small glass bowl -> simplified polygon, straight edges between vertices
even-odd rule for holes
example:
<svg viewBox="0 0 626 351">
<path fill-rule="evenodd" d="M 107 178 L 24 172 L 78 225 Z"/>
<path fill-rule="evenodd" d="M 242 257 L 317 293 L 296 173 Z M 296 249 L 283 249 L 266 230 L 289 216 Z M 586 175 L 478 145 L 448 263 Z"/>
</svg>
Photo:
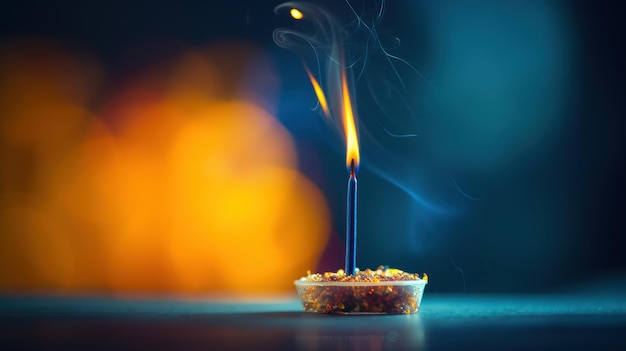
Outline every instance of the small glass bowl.
<svg viewBox="0 0 626 351">
<path fill-rule="evenodd" d="M 305 311 L 332 314 L 350 314 L 354 313 L 385 314 L 408 314 L 417 313 L 422 299 L 427 280 L 418 279 L 414 280 L 383 281 L 375 282 L 320 282 L 301 280 L 296 280 L 295 284 Z"/>
</svg>

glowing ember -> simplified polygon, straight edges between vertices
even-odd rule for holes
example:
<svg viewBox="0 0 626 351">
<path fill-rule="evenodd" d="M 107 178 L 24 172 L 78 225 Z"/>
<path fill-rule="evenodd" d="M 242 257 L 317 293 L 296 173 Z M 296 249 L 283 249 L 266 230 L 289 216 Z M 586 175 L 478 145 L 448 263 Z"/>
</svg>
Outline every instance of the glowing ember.
<svg viewBox="0 0 626 351">
<path fill-rule="evenodd" d="M 292 8 L 290 11 L 290 13 L 291 17 L 297 20 L 303 19 L 304 16 L 302 12 L 299 10 L 295 8 Z"/>
</svg>

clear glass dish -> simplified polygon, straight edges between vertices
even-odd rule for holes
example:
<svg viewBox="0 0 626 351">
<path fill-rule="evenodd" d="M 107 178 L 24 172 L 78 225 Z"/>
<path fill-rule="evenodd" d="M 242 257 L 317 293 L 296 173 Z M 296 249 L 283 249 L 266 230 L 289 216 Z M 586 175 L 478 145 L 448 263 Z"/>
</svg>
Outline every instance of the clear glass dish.
<svg viewBox="0 0 626 351">
<path fill-rule="evenodd" d="M 408 314 L 417 313 L 422 299 L 427 280 L 417 279 L 415 280 L 381 281 L 377 282 L 321 282 L 301 280 L 296 280 L 295 284 L 305 311 L 336 314 L 366 313 L 373 314 Z"/>
</svg>

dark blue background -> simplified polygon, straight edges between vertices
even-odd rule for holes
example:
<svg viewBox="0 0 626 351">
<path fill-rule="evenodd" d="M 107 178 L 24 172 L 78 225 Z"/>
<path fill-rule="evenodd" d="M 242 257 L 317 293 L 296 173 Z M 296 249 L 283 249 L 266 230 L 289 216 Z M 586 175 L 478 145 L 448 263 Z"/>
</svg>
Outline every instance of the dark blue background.
<svg viewBox="0 0 626 351">
<path fill-rule="evenodd" d="M 624 279 L 626 268 L 624 254 L 626 175 L 624 152 L 625 85 L 622 13 L 608 2 L 572 1 L 554 4 L 550 14 L 563 15 L 565 24 L 554 27 L 564 31 L 551 44 L 567 37 L 568 48 L 556 60 L 568 61 L 564 79 L 556 87 L 568 90 L 549 136 L 519 154 L 500 156 L 496 138 L 485 150 L 472 148 L 484 140 L 470 122 L 472 114 L 490 110 L 481 105 L 481 96 L 458 101 L 453 89 L 460 73 L 473 73 L 472 68 L 486 68 L 461 55 L 455 58 L 459 73 L 445 79 L 448 66 L 438 61 L 449 49 L 471 54 L 461 34 L 472 36 L 474 9 L 496 6 L 484 1 L 473 2 L 464 9 L 440 9 L 453 3 L 389 1 L 381 26 L 404 40 L 398 52 L 427 76 L 441 81 L 444 88 L 434 93 L 418 81 L 409 88 L 416 90 L 419 115 L 427 117 L 417 122 L 451 138 L 388 138 L 376 128 L 376 110 L 365 97 L 361 106 L 363 124 L 399 159 L 397 164 L 385 159 L 368 140 L 363 140 L 364 161 L 359 178 L 359 266 L 373 267 L 383 263 L 413 271 L 426 271 L 433 277 L 429 290 L 440 291 L 500 292 L 549 291 L 585 283 Z M 325 193 L 332 210 L 335 232 L 319 269 L 330 269 L 341 263 L 345 208 L 345 174 L 341 141 L 335 140 L 316 112 L 309 111 L 314 99 L 297 55 L 274 46 L 271 35 L 275 27 L 289 24 L 271 11 L 278 1 L 181 1 L 172 2 L 154 1 L 87 2 L 83 1 L 16 1 L 0 4 L 0 34 L 3 38 L 24 35 L 41 35 L 90 49 L 102 58 L 113 80 L 177 53 L 181 45 L 199 45 L 238 38 L 251 40 L 266 48 L 277 62 L 283 86 L 277 115 L 297 139 L 303 172 L 313 179 Z M 391 178 L 446 209 L 446 214 L 439 217 L 389 182 Z M 517 36 L 522 46 L 544 36 L 522 30 Z M 456 29 L 462 38 L 443 47 L 441 36 Z M 494 168 L 483 165 L 480 150 L 498 158 Z M 413 132 L 403 115 L 388 125 Z M 467 81 L 483 87 L 489 69 Z M 544 112 L 547 107 L 510 101 L 532 111 Z M 499 32 L 495 30 L 480 40 L 497 43 Z M 463 196 L 446 177 L 452 174 L 458 186 L 475 201 Z M 544 2 L 531 2 L 521 7 L 531 13 Z M 520 90 L 520 100 L 537 90 L 532 86 Z M 494 65 L 508 63 L 508 56 L 495 56 Z M 509 138 L 534 133 L 532 129 L 509 134 Z M 474 106 L 466 119 L 455 117 Z M 331 10 L 342 2 L 327 2 Z M 502 149 L 512 140 L 504 138 Z M 161 45 L 170 39 L 172 46 Z M 537 83 L 544 82 L 538 74 Z"/>
</svg>

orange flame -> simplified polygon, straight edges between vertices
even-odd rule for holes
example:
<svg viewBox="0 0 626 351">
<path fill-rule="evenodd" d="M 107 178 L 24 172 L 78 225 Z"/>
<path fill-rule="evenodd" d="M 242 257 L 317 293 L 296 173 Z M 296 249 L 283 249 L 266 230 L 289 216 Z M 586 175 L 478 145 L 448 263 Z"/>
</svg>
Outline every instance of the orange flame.
<svg viewBox="0 0 626 351">
<path fill-rule="evenodd" d="M 346 166 L 350 169 L 353 162 L 354 162 L 354 169 L 358 168 L 360 161 L 360 153 L 359 149 L 358 136 L 347 79 L 345 70 L 341 69 L 341 114 L 343 125 L 344 134 L 346 142 Z M 320 105 L 326 117 L 330 119 L 331 117 L 327 99 L 320 85 L 307 67 L 305 65 L 305 69 L 311 82 Z"/>
<path fill-rule="evenodd" d="M 352 106 L 346 76 L 345 70 L 341 70 L 342 99 L 342 116 L 346 141 L 346 166 L 352 171 L 352 163 L 354 163 L 354 168 L 358 168 L 360 157 L 358 139 Z"/>
</svg>

